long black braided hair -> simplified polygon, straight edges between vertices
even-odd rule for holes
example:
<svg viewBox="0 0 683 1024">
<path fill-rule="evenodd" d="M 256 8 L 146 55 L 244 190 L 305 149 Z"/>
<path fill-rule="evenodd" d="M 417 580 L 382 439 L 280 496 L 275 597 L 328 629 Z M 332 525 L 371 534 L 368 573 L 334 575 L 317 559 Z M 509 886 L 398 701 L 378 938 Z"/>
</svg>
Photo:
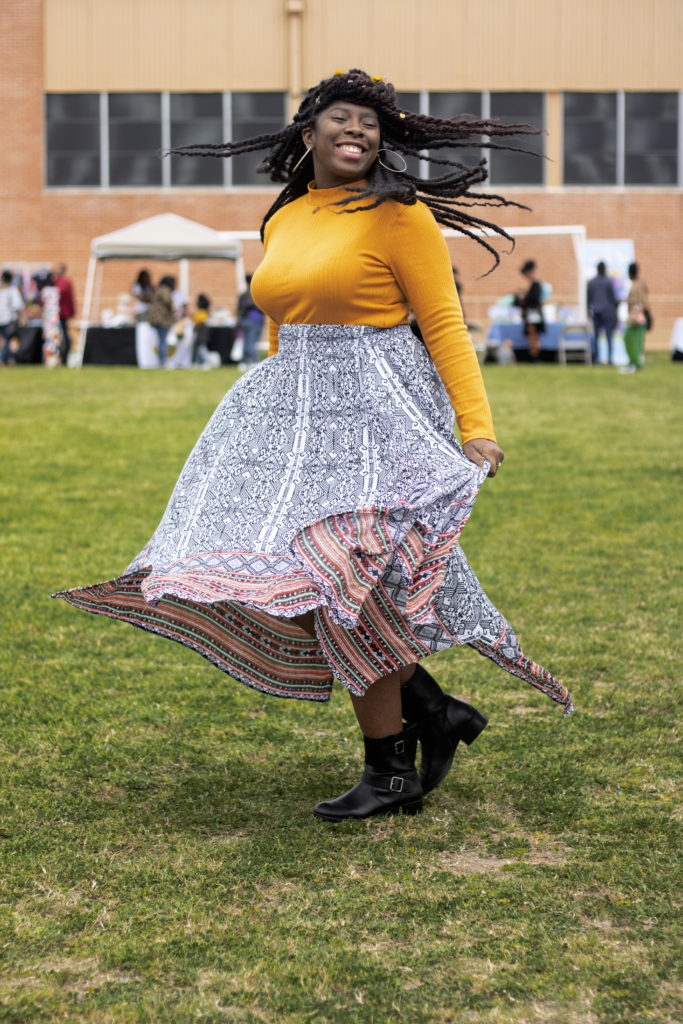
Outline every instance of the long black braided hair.
<svg viewBox="0 0 683 1024">
<path fill-rule="evenodd" d="M 478 232 L 485 229 L 514 242 L 504 229 L 472 212 L 474 207 L 481 206 L 529 208 L 498 195 L 472 192 L 471 187 L 486 180 L 488 173 L 486 161 L 482 159 L 475 166 L 467 166 L 450 157 L 435 155 L 442 149 L 499 149 L 526 152 L 498 141 L 515 136 L 539 134 L 539 129 L 529 125 L 506 125 L 493 120 L 477 120 L 467 115 L 450 118 L 431 117 L 398 108 L 393 84 L 357 69 L 339 72 L 307 91 L 292 122 L 281 131 L 223 144 L 199 144 L 170 150 L 175 155 L 226 157 L 267 150 L 268 155 L 258 169 L 285 186 L 265 215 L 261 228 L 261 238 L 267 222 L 277 210 L 306 193 L 308 184 L 314 178 L 313 159 L 302 140 L 302 129 L 313 125 L 318 115 L 336 101 L 343 100 L 374 109 L 379 119 L 382 149 L 392 150 L 404 157 L 416 157 L 445 169 L 438 177 L 425 178 L 385 167 L 377 159 L 363 183 L 347 186 L 348 195 L 337 201 L 341 213 L 372 209 L 389 199 L 411 206 L 419 199 L 429 207 L 438 222 L 474 239 L 492 253 L 495 259 L 494 268 L 499 262 L 499 254 Z"/>
</svg>

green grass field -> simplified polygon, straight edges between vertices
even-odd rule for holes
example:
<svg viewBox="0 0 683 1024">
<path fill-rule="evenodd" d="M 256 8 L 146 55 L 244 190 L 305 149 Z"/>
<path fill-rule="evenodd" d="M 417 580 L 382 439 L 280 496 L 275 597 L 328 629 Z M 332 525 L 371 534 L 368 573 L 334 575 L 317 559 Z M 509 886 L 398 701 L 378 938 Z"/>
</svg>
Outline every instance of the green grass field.
<svg viewBox="0 0 683 1024">
<path fill-rule="evenodd" d="M 511 620 L 527 652 L 570 685 L 578 710 L 563 722 L 560 707 L 468 649 L 437 654 L 428 664 L 446 688 L 480 706 L 491 722 L 472 750 L 459 749 L 450 777 L 426 802 L 423 815 L 328 826 L 310 816 L 313 803 L 340 793 L 358 779 L 362 752 L 349 701 L 340 686 L 328 706 L 273 700 L 244 688 L 184 648 L 49 599 L 50 591 L 119 574 L 154 529 L 185 457 L 235 372 L 169 373 L 100 368 L 75 371 L 22 368 L 0 372 L 2 411 L 2 784 L 0 788 L 0 1022 L 267 1022 L 271 1024 L 523 1024 L 679 1024 L 683 1016 L 680 977 L 680 751 L 676 749 L 681 692 L 679 592 L 682 367 L 660 354 L 638 376 L 576 366 L 486 367 L 485 376 L 507 462 L 496 480 L 486 483 L 462 544 L 489 595 Z"/>
</svg>

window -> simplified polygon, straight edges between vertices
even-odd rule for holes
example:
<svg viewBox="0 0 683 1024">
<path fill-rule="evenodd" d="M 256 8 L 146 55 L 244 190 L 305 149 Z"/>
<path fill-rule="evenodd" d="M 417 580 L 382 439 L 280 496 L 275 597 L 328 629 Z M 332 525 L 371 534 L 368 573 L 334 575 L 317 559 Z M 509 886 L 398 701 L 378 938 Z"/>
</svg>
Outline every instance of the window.
<svg viewBox="0 0 683 1024">
<path fill-rule="evenodd" d="M 564 181 L 566 185 L 676 185 L 678 178 L 678 93 L 623 93 L 567 93 L 564 97 Z"/>
<path fill-rule="evenodd" d="M 223 93 L 201 93 L 179 94 L 172 93 L 170 97 L 170 140 L 172 148 L 203 143 L 218 144 L 224 141 L 223 102 Z M 171 156 L 171 184 L 175 186 L 219 186 L 223 184 L 225 159 L 220 158 Z"/>
<path fill-rule="evenodd" d="M 625 128 L 624 183 L 631 185 L 676 185 L 678 176 L 678 97 L 676 93 L 625 93 Z"/>
<path fill-rule="evenodd" d="M 109 182 L 111 186 L 160 186 L 162 182 L 161 151 L 161 93 L 110 93 L 108 106 L 109 150 Z"/>
<path fill-rule="evenodd" d="M 615 185 L 617 181 L 617 97 L 615 93 L 564 93 L 564 184 L 569 185 Z"/>
<path fill-rule="evenodd" d="M 428 97 L 429 111 L 430 116 L 445 118 L 451 118 L 464 115 L 476 120 L 482 119 L 482 94 L 478 92 L 457 92 L 441 93 L 431 92 Z M 446 148 L 438 150 L 431 150 L 432 158 L 454 160 L 468 167 L 476 166 L 484 156 L 483 152 L 478 148 L 461 149 L 457 148 Z M 449 171 L 448 167 L 443 167 L 438 164 L 429 164 L 429 174 L 430 178 L 436 178 Z M 476 136 L 472 141 L 472 145 L 476 146 Z"/>
<path fill-rule="evenodd" d="M 231 104 L 232 140 L 236 141 L 254 136 L 279 132 L 287 124 L 286 109 L 286 94 L 281 92 L 255 92 L 253 93 L 232 93 Z M 233 185 L 269 185 L 269 176 L 256 171 L 264 159 L 264 153 L 239 155 L 230 160 Z"/>
<path fill-rule="evenodd" d="M 165 185 L 184 187 L 221 187 L 227 182 L 238 185 L 265 185 L 269 183 L 268 175 L 256 173 L 264 154 L 249 154 L 228 160 L 208 157 L 162 157 L 167 148 L 203 143 L 216 144 L 233 139 L 238 140 L 254 135 L 276 133 L 286 125 L 286 94 L 282 92 L 255 92 L 251 93 L 138 93 L 48 94 L 46 100 L 47 185 L 78 187 L 158 187 Z"/>
<path fill-rule="evenodd" d="M 429 112 L 432 116 L 450 118 L 464 115 L 476 120 L 492 118 L 508 124 L 516 123 L 531 124 L 540 129 L 544 127 L 544 97 L 542 93 L 522 93 L 456 92 L 450 93 L 429 93 Z M 458 161 L 468 167 L 476 166 L 483 158 L 488 166 L 488 183 L 495 185 L 542 185 L 544 181 L 544 166 L 541 158 L 544 152 L 544 135 L 532 136 L 521 136 L 511 139 L 509 145 L 527 151 L 519 153 L 476 148 L 476 138 L 472 140 L 475 148 L 459 149 L 455 147 L 432 152 L 437 158 L 441 156 Z M 431 177 L 436 177 L 442 172 L 437 164 L 430 168 Z"/>
<path fill-rule="evenodd" d="M 420 113 L 420 108 L 421 94 L 418 92 L 397 92 L 396 97 L 396 103 L 399 108 L 415 113 Z M 407 173 L 417 177 L 420 173 L 420 161 L 418 157 L 405 157 L 407 164 Z M 403 166 L 399 161 L 395 161 L 397 166 Z"/>
<path fill-rule="evenodd" d="M 270 184 L 268 174 L 258 172 L 264 153 L 248 154 L 227 160 L 219 158 L 161 157 L 166 148 L 202 143 L 212 144 L 277 133 L 287 124 L 286 92 L 144 93 L 116 93 L 48 94 L 45 101 L 46 183 L 49 187 L 93 188 L 104 187 L 183 187 L 264 186 Z M 679 93 L 571 92 L 564 94 L 564 184 L 570 186 L 676 186 L 683 170 L 679 167 L 679 102 Z M 545 127 L 545 95 L 537 92 L 398 92 L 397 104 L 404 109 L 447 118 L 462 116 Z M 466 149 L 451 147 L 431 151 L 435 159 L 448 158 L 473 168 L 483 157 L 489 165 L 489 183 L 495 188 L 513 185 L 539 187 L 545 181 L 544 135 L 512 137 L 509 144 L 529 152 L 520 153 L 480 148 L 475 137 Z M 427 170 L 422 162 L 422 172 L 437 177 L 449 170 L 436 163 Z M 409 173 L 420 174 L 420 158 L 409 157 Z"/>
<path fill-rule="evenodd" d="M 536 186 L 543 185 L 545 174 L 544 147 L 545 135 L 516 135 L 509 140 L 500 139 L 499 144 L 525 150 L 523 153 L 493 150 L 489 151 L 490 173 L 490 182 L 495 185 L 525 185 Z M 544 129 L 544 95 L 540 93 L 490 93 L 490 117 L 505 124 L 528 124 L 540 129 Z"/>
<path fill-rule="evenodd" d="M 46 141 L 47 145 L 46 178 L 47 186 L 78 187 L 99 186 L 101 170 L 100 155 L 100 98 L 98 93 L 81 94 L 50 94 L 46 96 Z"/>
</svg>

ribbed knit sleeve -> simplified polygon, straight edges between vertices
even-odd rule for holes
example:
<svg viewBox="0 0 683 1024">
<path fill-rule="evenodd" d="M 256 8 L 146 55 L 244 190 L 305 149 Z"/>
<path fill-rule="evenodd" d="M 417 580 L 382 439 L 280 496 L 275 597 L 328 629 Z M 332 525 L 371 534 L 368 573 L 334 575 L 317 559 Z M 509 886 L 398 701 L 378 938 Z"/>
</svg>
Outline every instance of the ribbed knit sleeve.
<svg viewBox="0 0 683 1024">
<path fill-rule="evenodd" d="M 413 309 L 427 348 L 455 409 L 458 426 L 463 443 L 476 438 L 495 440 L 492 417 L 477 356 L 466 328 L 453 277 L 450 255 L 444 238 L 432 214 L 424 204 L 418 203 L 414 206 L 400 206 L 394 223 L 391 227 L 390 262 L 391 270 Z"/>
</svg>

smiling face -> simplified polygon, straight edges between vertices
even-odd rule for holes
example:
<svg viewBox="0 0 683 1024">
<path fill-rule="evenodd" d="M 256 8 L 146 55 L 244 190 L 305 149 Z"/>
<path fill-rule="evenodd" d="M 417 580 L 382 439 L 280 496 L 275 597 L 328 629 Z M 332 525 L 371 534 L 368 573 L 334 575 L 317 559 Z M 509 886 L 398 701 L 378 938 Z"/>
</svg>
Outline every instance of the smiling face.
<svg viewBox="0 0 683 1024">
<path fill-rule="evenodd" d="M 302 136 L 305 145 L 311 147 L 317 188 L 329 188 L 362 179 L 367 175 L 377 156 L 380 143 L 380 129 L 378 117 L 374 109 L 340 100 L 323 110 L 317 118 L 314 126 L 303 129 Z"/>
</svg>

